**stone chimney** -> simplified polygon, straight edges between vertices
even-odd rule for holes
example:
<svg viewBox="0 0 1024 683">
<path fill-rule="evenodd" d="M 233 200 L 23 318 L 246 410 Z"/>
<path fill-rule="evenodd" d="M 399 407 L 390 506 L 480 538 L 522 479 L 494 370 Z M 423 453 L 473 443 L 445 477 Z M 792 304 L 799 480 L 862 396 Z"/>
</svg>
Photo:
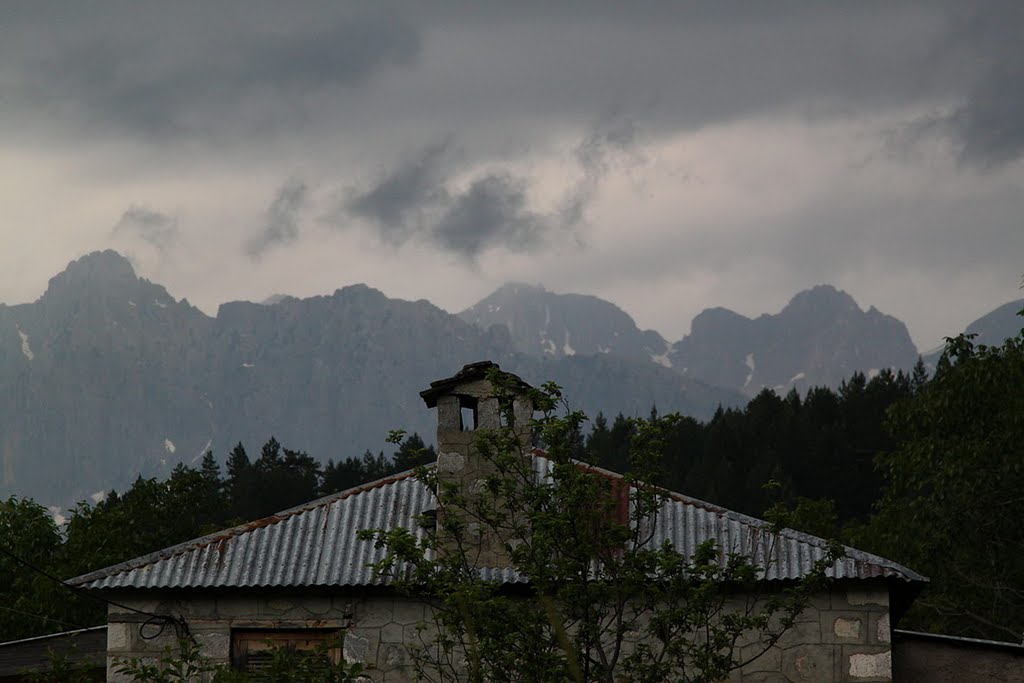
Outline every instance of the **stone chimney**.
<svg viewBox="0 0 1024 683">
<path fill-rule="evenodd" d="M 530 424 L 535 409 L 528 393 L 532 387 L 517 376 L 501 371 L 498 365 L 488 360 L 467 365 L 452 377 L 432 382 L 430 388 L 420 393 L 428 408 L 437 408 L 437 474 L 440 487 L 450 482 L 459 484 L 463 493 L 481 495 L 481 483 L 496 472 L 494 465 L 479 453 L 477 440 L 489 430 L 510 427 L 517 438 L 524 457 L 529 458 L 532 439 Z M 468 532 L 478 534 L 475 541 L 480 544 L 479 562 L 481 566 L 500 566 L 508 563 L 500 539 L 487 537 L 467 514 L 461 513 L 466 518 Z M 503 390 L 494 386 L 488 376 L 493 372 L 499 372 L 505 381 Z M 445 514 L 452 514 L 442 508 L 438 512 L 438 523 L 442 525 Z"/>
</svg>

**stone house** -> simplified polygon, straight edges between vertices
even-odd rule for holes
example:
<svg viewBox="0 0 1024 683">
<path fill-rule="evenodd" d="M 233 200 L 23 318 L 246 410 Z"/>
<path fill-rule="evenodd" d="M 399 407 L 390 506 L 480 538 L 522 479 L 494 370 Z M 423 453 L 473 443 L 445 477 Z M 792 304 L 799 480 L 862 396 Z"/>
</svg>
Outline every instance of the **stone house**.
<svg viewBox="0 0 1024 683">
<path fill-rule="evenodd" d="M 70 583 L 119 603 L 109 607 L 107 634 L 108 680 L 119 680 L 110 664 L 117 658 L 154 656 L 175 639 L 174 628 L 160 629 L 152 614 L 182 619 L 208 658 L 246 668 L 258 665 L 268 640 L 305 649 L 331 636 L 341 639 L 335 655 L 370 664 L 369 679 L 388 682 L 413 680 L 407 648 L 423 638 L 422 624 L 431 620 L 427 606 L 397 593 L 368 567 L 384 553 L 356 537 L 360 530 L 403 527 L 423 534 L 422 515 L 437 510 L 436 494 L 408 471 L 318 500 L 286 511 L 75 578 Z M 892 629 L 926 579 L 915 572 L 878 556 L 848 548 L 846 556 L 831 567 L 832 587 L 819 595 L 773 649 L 733 676 L 734 681 L 746 683 L 892 681 Z M 802 578 L 825 553 L 825 540 L 794 531 L 771 532 L 765 522 L 679 494 L 670 494 L 655 522 L 653 542 L 667 541 L 687 555 L 707 539 L 716 539 L 722 547 L 753 559 L 775 556 L 778 561 L 762 564 L 767 580 L 781 584 Z M 475 451 L 473 431 L 496 427 L 509 407 L 521 426 L 533 412 L 523 381 L 514 378 L 512 405 L 501 406 L 486 376 L 493 363 L 470 364 L 453 377 L 433 383 L 421 396 L 437 413 L 438 476 L 473 480 L 487 469 Z M 510 569 L 501 569 L 500 552 L 484 558 L 498 580 L 516 581 Z M 543 471 L 548 462 L 542 452 L 532 452 L 536 469 Z M 519 434 L 525 445 L 529 434 Z"/>
</svg>

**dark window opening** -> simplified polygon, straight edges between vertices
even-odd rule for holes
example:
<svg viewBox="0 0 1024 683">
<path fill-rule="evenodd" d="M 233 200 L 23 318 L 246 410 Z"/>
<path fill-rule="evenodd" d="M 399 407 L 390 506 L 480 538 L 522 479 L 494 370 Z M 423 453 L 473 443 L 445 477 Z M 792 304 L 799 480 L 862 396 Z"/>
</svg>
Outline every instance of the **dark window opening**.
<svg viewBox="0 0 1024 683">
<path fill-rule="evenodd" d="M 478 425 L 478 416 L 477 412 L 478 402 L 475 398 L 464 396 L 459 396 L 460 414 L 460 429 L 463 431 L 472 431 L 476 429 Z"/>
</svg>

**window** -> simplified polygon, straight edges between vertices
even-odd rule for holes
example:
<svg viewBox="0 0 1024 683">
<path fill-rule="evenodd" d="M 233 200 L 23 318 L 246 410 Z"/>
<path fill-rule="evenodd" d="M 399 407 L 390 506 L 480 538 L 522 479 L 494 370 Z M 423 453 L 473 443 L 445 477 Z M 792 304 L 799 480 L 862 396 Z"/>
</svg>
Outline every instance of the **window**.
<svg viewBox="0 0 1024 683">
<path fill-rule="evenodd" d="M 315 668 L 319 665 L 326 669 L 332 664 L 338 664 L 341 660 L 341 631 L 320 629 L 282 630 L 247 630 L 232 630 L 232 663 L 234 667 L 252 675 L 258 680 L 263 672 L 270 672 L 275 657 L 294 657 Z"/>
</svg>

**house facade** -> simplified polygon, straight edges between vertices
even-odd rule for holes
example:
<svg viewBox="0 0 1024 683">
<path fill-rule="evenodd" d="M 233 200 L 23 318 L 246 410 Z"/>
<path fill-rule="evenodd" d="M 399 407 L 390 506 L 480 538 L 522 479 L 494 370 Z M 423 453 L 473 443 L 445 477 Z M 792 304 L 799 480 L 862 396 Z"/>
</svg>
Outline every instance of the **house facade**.
<svg viewBox="0 0 1024 683">
<path fill-rule="evenodd" d="M 304 650 L 329 639 L 335 656 L 367 664 L 367 679 L 386 682 L 416 680 L 411 655 L 418 648 L 430 646 L 432 614 L 428 605 L 394 591 L 388 578 L 375 574 L 370 565 L 383 558 L 385 551 L 358 537 L 360 530 L 406 528 L 423 538 L 423 519 L 439 515 L 437 495 L 410 471 L 72 579 L 82 589 L 101 592 L 109 601 L 107 636 L 108 680 L 121 680 L 113 664 L 120 659 L 157 656 L 186 629 L 210 660 L 241 667 L 257 667 L 268 643 L 287 643 Z M 819 594 L 774 647 L 733 675 L 732 681 L 751 683 L 892 681 L 892 628 L 926 578 L 889 560 L 849 548 L 831 568 L 832 586 Z M 654 523 L 651 543 L 667 543 L 688 556 L 707 539 L 759 563 L 767 580 L 781 585 L 801 579 L 828 550 L 825 540 L 790 530 L 775 533 L 765 522 L 679 494 L 668 494 Z M 475 432 L 499 427 L 505 414 L 514 415 L 514 425 L 526 425 L 533 413 L 527 385 L 513 376 L 511 404 L 502 405 L 488 379 L 493 363 L 470 364 L 453 377 L 435 382 L 420 395 L 438 413 L 437 476 L 469 482 L 486 474 L 487 466 L 475 451 Z M 495 580 L 514 584 L 521 579 L 503 563 L 500 549 L 481 553 L 481 564 Z M 539 477 L 551 466 L 544 454 L 528 448 L 528 432 L 518 436 Z"/>
</svg>

